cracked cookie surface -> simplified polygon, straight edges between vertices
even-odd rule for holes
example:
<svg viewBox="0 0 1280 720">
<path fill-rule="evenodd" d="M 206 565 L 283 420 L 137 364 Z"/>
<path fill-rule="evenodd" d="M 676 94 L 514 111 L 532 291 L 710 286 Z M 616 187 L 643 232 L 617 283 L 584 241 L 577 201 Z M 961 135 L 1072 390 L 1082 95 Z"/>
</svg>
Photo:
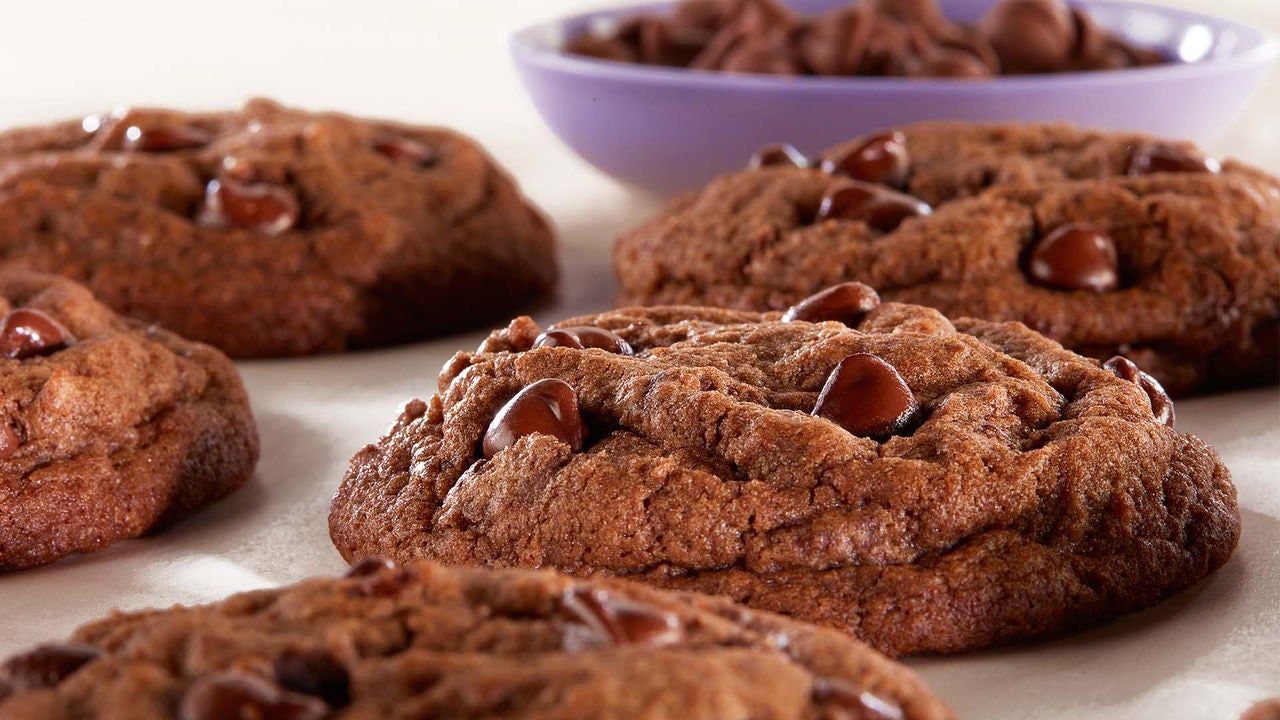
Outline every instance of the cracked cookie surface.
<svg viewBox="0 0 1280 720">
<path fill-rule="evenodd" d="M 257 99 L 236 112 L 197 114 L 137 108 L 50 127 L 13 130 L 0 136 L 0 261 L 67 275 L 88 285 L 102 301 L 123 314 L 162 324 L 184 336 L 217 346 L 235 357 L 301 355 L 404 342 L 497 320 L 550 294 L 557 275 L 553 234 L 545 221 L 519 193 L 513 182 L 473 141 L 448 130 L 289 109 Z"/>
<path fill-rule="evenodd" d="M 1280 180 L 1238 163 L 1225 162 L 1219 172 L 1127 172 L 1144 156 L 1156 170 L 1174 163 L 1215 165 L 1186 144 L 1157 142 L 1142 136 L 1085 131 L 1063 125 L 979 125 L 928 123 L 901 128 L 911 161 L 899 188 L 934 205 L 932 214 L 893 219 L 891 228 L 823 207 L 825 197 L 850 184 L 848 177 L 785 163 L 722 176 L 703 190 L 677 200 L 660 216 L 619 239 L 613 256 L 623 304 L 704 304 L 754 310 L 779 310 L 824 287 L 843 280 L 867 283 L 888 300 L 931 305 L 949 316 L 1021 321 L 1084 354 L 1100 359 L 1124 354 L 1160 380 L 1175 395 L 1278 382 L 1280 372 Z M 1110 284 L 1053 284 L 1036 275 L 1030 256 L 1056 229 L 1086 223 L 1111 245 Z M 840 158 L 858 143 L 826 152 Z"/>
<path fill-rule="evenodd" d="M 0 314 L 6 317 L 0 336 L 0 566 L 0 570 L 32 567 L 75 553 L 97 551 L 116 541 L 148 534 L 235 490 L 247 480 L 258 457 L 258 437 L 243 385 L 230 359 L 212 347 L 189 341 L 156 326 L 122 318 L 97 302 L 85 288 L 61 277 L 8 271 L 0 272 Z"/>
<path fill-rule="evenodd" d="M 1205 442 L 1172 429 L 1166 399 L 1133 370 L 1126 379 L 1016 323 L 949 321 L 932 309 L 889 302 L 862 313 L 853 323 L 782 321 L 780 314 L 688 307 L 629 308 L 563 322 L 564 328 L 604 328 L 624 340 L 609 347 L 553 343 L 526 317 L 445 365 L 436 397 L 409 402 L 384 438 L 357 453 L 330 509 L 330 533 L 343 556 L 428 557 L 454 564 L 553 567 L 578 575 L 616 575 L 664 587 L 726 595 L 751 606 L 842 629 L 891 654 L 961 651 L 1061 633 L 1151 605 L 1215 570 L 1229 557 L 1239 536 L 1239 513 L 1228 471 Z M 890 420 L 865 433 L 836 414 L 813 415 L 823 396 L 860 389 Z M 558 426 L 535 404 L 511 399 L 541 380 L 571 386 L 576 403 L 543 400 Z M 829 377 L 847 358 L 875 355 L 871 385 Z M 493 448 L 481 441 L 495 426 L 515 441 Z M 582 423 L 580 450 L 554 431 Z M 909 397 L 897 398 L 901 385 L 875 380 L 876 373 L 904 381 Z"/>
<path fill-rule="evenodd" d="M 700 718 L 942 720 L 953 716 L 910 671 L 841 634 L 746 609 L 718 599 L 664 592 L 616 580 L 585 582 L 549 572 L 450 568 L 422 561 L 402 566 L 367 560 L 342 579 L 311 579 L 289 587 L 245 593 L 209 606 L 115 615 L 79 629 L 70 644 L 41 647 L 0 664 L 0 718 L 7 720 L 78 718 L 127 718 L 131 720 L 268 717 L 301 720 L 356 718 Z"/>
</svg>

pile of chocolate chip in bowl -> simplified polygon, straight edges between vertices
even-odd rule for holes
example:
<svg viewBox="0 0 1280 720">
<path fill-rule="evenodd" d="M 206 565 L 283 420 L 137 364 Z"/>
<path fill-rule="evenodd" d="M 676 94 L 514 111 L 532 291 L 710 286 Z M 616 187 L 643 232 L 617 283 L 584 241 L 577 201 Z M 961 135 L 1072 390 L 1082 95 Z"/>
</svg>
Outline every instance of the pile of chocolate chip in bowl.
<svg viewBox="0 0 1280 720">
<path fill-rule="evenodd" d="M 1086 10 L 1058 0 L 999 0 L 973 26 L 945 18 L 936 0 L 860 0 L 821 15 L 801 16 L 775 0 L 681 0 L 668 15 L 641 15 L 625 19 L 615 27 L 585 33 L 567 41 L 566 53 L 616 61 L 690 69 L 791 76 L 878 76 L 976 79 L 996 76 L 1108 70 L 1160 64 L 1170 60 L 1160 51 L 1135 45 L 1100 27 Z"/>
</svg>

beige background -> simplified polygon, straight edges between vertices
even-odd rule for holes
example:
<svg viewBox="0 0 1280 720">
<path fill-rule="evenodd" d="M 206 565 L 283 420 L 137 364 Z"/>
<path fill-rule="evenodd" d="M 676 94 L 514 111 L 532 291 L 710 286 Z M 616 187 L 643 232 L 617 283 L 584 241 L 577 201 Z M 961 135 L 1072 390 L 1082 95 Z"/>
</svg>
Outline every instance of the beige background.
<svg viewBox="0 0 1280 720">
<path fill-rule="evenodd" d="M 0 127 L 92 113 L 123 103 L 225 108 L 257 93 L 295 104 L 456 126 L 481 139 L 560 226 L 567 267 L 562 301 L 539 316 L 546 320 L 608 306 L 614 288 L 607 265 L 609 239 L 656 209 L 654 201 L 636 196 L 580 162 L 545 130 L 520 89 L 504 44 L 511 29 L 588 5 L 570 0 L 434 0 L 354 3 L 347 0 L 201 3 L 144 2 L 47 2 L 6 4 L 0 33 Z M 60 635 L 114 607 L 132 608 L 214 600 L 232 591 L 286 582 L 344 567 L 328 541 L 325 523 L 328 500 L 354 450 L 379 436 L 406 399 L 431 392 L 436 370 L 457 349 L 476 345 L 480 332 L 419 345 L 342 357 L 242 364 L 261 430 L 265 454 L 250 485 L 232 498 L 162 535 L 40 570 L 0 576 L 0 655 Z M 911 662 L 967 718 L 1235 718 L 1253 699 L 1280 694 L 1280 397 L 1274 388 L 1179 403 L 1179 427 L 1213 441 L 1235 475 L 1244 509 L 1245 535 L 1233 561 L 1213 579 L 1156 609 L 1062 641 L 956 658 Z M 1214 150 L 1280 171 L 1280 78 L 1275 77 Z M 1181 6 L 1233 15 L 1280 32 L 1280 2 L 1273 0 L 1178 1 Z"/>
</svg>

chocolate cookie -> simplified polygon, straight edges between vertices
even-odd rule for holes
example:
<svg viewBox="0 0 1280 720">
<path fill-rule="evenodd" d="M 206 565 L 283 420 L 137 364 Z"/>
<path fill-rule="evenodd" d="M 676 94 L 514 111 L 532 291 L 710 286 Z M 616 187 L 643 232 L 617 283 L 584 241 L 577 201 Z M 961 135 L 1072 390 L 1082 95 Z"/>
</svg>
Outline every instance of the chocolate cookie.
<svg viewBox="0 0 1280 720">
<path fill-rule="evenodd" d="M 721 177 L 700 192 L 678 199 L 664 215 L 618 240 L 614 253 L 623 304 L 704 304 L 758 310 L 781 309 L 833 283 L 855 280 L 874 286 L 886 299 L 931 305 L 949 316 L 1021 321 L 1077 351 L 1100 359 L 1125 354 L 1178 394 L 1276 382 L 1280 377 L 1280 188 L 1278 179 L 1234 162 L 1219 165 L 1188 146 L 1074 129 L 1068 126 L 996 126 L 941 123 L 916 126 L 863 139 L 824 153 L 812 166 L 784 148 L 769 148 L 755 159 L 755 168 Z"/>
<path fill-rule="evenodd" d="M 117 718 L 120 706 L 131 708 L 130 718 L 197 720 L 252 718 L 302 720 L 373 718 L 619 718 L 634 719 L 703 718 L 929 720 L 953 716 L 909 671 L 840 634 L 745 609 L 724 601 L 662 592 L 618 581 L 582 582 L 548 572 L 452 569 L 421 561 L 401 567 L 367 559 L 341 579 L 312 579 L 287 588 L 244 593 L 210 606 L 116 615 L 78 630 L 68 644 L 48 645 L 10 658 L 0 666 L 0 717 L 10 720 Z"/>
<path fill-rule="evenodd" d="M 510 180 L 475 143 L 451 131 L 292 110 L 257 99 L 238 112 L 199 115 L 137 108 L 48 127 L 12 131 L 0 136 L 0 260 L 81 280 L 116 311 L 163 325 L 187 337 L 217 346 L 235 357 L 302 355 L 409 341 L 503 318 L 548 294 L 557 278 L 552 231 Z"/>
<path fill-rule="evenodd" d="M 248 478 L 258 457 L 258 438 L 245 391 L 231 361 L 212 347 L 187 341 L 163 329 L 120 317 L 96 301 L 85 288 L 60 277 L 5 271 L 0 273 L 0 486 L 0 571 L 46 564 L 72 553 L 97 551 L 116 541 L 145 535 L 235 490 Z"/>
<path fill-rule="evenodd" d="M 1122 358 L 1101 366 L 1016 323 L 949 320 L 929 308 L 878 301 L 867 287 L 851 283 L 798 306 L 785 315 L 689 307 L 633 308 L 569 320 L 546 334 L 528 318 L 519 318 L 473 353 L 460 353 L 442 372 L 437 397 L 411 401 L 385 437 L 356 454 L 330 510 L 330 536 L 347 559 L 371 554 L 506 566 L 554 567 L 578 575 L 613 574 L 664 587 L 724 595 L 754 607 L 840 628 L 888 653 L 953 652 L 1057 634 L 1154 604 L 1220 567 L 1236 546 L 1240 519 L 1228 471 L 1205 442 L 1174 430 L 1172 405 L 1157 384 Z"/>
</svg>

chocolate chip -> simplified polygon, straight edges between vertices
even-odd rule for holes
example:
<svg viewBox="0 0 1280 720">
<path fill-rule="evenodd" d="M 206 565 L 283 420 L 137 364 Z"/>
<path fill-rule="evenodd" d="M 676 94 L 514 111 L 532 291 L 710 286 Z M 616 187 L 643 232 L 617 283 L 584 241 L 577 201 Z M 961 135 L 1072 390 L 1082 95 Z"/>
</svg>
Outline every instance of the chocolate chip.
<svg viewBox="0 0 1280 720">
<path fill-rule="evenodd" d="M 1173 402 L 1161 385 L 1154 377 L 1144 372 L 1133 362 L 1122 356 L 1115 356 L 1103 363 L 1103 367 L 1110 371 L 1119 378 L 1134 383 L 1144 390 L 1148 396 L 1152 413 L 1156 420 L 1168 426 L 1173 427 L 1176 419 Z"/>
<path fill-rule="evenodd" d="M 532 344 L 533 349 L 548 347 L 565 347 L 577 349 L 596 348 L 619 354 L 632 355 L 633 351 L 630 345 L 621 337 L 610 331 L 591 326 L 572 326 L 553 329 L 539 335 Z"/>
<path fill-rule="evenodd" d="M 902 708 L 892 701 L 858 687 L 849 681 L 832 677 L 816 678 L 812 687 L 811 695 L 814 702 L 829 711 L 826 717 L 836 720 L 901 720 L 905 717 Z"/>
<path fill-rule="evenodd" d="M 1114 290 L 1119 286 L 1118 260 L 1115 245 L 1107 234 L 1095 227 L 1079 223 L 1072 223 L 1058 228 L 1043 238 L 1031 251 L 1028 271 L 1034 281 L 1050 287 L 1069 290 L 1088 290 L 1099 293 Z"/>
<path fill-rule="evenodd" d="M 1064 70 L 1069 62 L 1077 39 L 1076 23 L 1067 4 L 1061 0 L 1000 0 L 989 8 L 977 25 L 997 51 L 1004 73 L 1040 73 Z"/>
<path fill-rule="evenodd" d="M 358 580 L 349 590 L 351 595 L 370 597 L 391 597 L 398 594 L 405 586 L 410 576 L 395 563 L 389 560 L 374 557 L 362 560 L 351 567 L 343 577 L 347 579 Z"/>
<path fill-rule="evenodd" d="M 293 193 L 285 188 L 264 183 L 243 182 L 226 177 L 209 181 L 206 191 L 205 206 L 200 222 L 208 225 L 229 226 L 260 232 L 267 235 L 277 235 L 294 227 L 301 216 L 299 203 Z"/>
<path fill-rule="evenodd" d="M 1197 155 L 1179 146 L 1165 143 L 1144 143 L 1134 150 L 1127 173 L 1133 177 L 1155 173 L 1216 173 L 1220 171 L 1220 165 L 1216 160 Z"/>
<path fill-rule="evenodd" d="M 212 139 L 209 133 L 196 127 L 184 126 L 146 128 L 136 125 L 132 125 L 126 128 L 121 146 L 124 151 L 131 152 L 162 153 L 197 148 L 206 146 Z"/>
<path fill-rule="evenodd" d="M 435 164 L 438 159 L 437 153 L 431 148 L 419 141 L 395 135 L 388 134 L 380 137 L 374 141 L 373 146 L 374 150 L 395 161 L 408 162 L 421 167 L 428 167 Z"/>
<path fill-rule="evenodd" d="M 331 654 L 323 650 L 287 650 L 274 660 L 273 669 L 276 680 L 285 689 L 323 699 L 330 707 L 344 707 L 350 703 L 350 676 L 347 668 Z"/>
<path fill-rule="evenodd" d="M 397 570 L 398 566 L 395 562 L 381 557 L 370 557 L 362 560 L 351 566 L 344 575 L 343 577 L 348 579 L 369 577 L 387 571 Z"/>
<path fill-rule="evenodd" d="M 893 232 L 906 218 L 930 215 L 932 211 L 930 206 L 917 198 L 881 187 L 849 183 L 834 186 L 825 193 L 815 219 L 815 223 L 830 219 L 860 221 L 883 232 Z"/>
<path fill-rule="evenodd" d="M 770 37 L 748 39 L 740 43 L 726 54 L 717 69 L 728 72 L 776 75 L 799 75 L 799 68 L 793 58 L 791 58 L 778 38 Z"/>
<path fill-rule="evenodd" d="M 875 355 L 860 353 L 845 357 L 832 372 L 819 395 L 812 414 L 832 420 L 852 434 L 882 441 L 904 430 L 913 423 L 919 410 L 919 405 L 907 383 L 893 366 Z"/>
<path fill-rule="evenodd" d="M 683 637 L 683 629 L 678 618 L 672 613 L 625 601 L 613 600 L 606 591 L 584 587 L 578 587 L 566 591 L 562 596 L 561 609 L 563 616 L 571 622 L 585 626 L 591 630 L 599 644 L 638 644 L 656 648 L 679 642 Z"/>
<path fill-rule="evenodd" d="M 10 423 L 5 421 L 0 421 L 0 461 L 10 457 L 17 451 L 21 444 L 21 439 Z"/>
<path fill-rule="evenodd" d="M 72 644 L 43 645 L 27 652 L 11 657 L 0 666 L 0 678 L 15 692 L 52 688 L 93 660 L 101 657 L 102 652 L 92 646 Z"/>
<path fill-rule="evenodd" d="M 898 131 L 889 131 L 872 135 L 859 144 L 839 154 L 824 156 L 820 169 L 829 174 L 843 174 L 860 181 L 887 185 L 898 188 L 905 187 L 910 169 L 910 156 L 905 135 Z"/>
<path fill-rule="evenodd" d="M 558 379 L 544 379 L 527 386 L 501 408 L 491 423 L 483 438 L 482 449 L 486 458 L 491 458 L 501 450 L 513 444 L 521 437 L 532 434 L 544 434 L 551 435 L 570 445 L 574 451 L 580 450 L 585 442 L 586 427 L 580 413 L 576 391 L 567 383 Z"/>
<path fill-rule="evenodd" d="M 948 48 L 935 48 L 911 65 L 907 74 L 918 77 L 952 78 L 959 79 L 969 78 L 973 79 L 990 77 L 992 73 L 979 57 L 969 53 Z"/>
<path fill-rule="evenodd" d="M 254 718 L 277 720 L 319 720 L 328 714 L 329 708 L 319 699 L 288 691 L 263 678 L 241 672 L 228 671 L 209 675 L 198 680 L 186 691 L 180 703 L 179 720 L 243 720 Z"/>
<path fill-rule="evenodd" d="M 20 308 L 10 311 L 0 322 L 0 356 L 19 359 L 40 355 L 47 355 L 75 344 L 75 339 L 65 327 L 44 312 L 28 308 Z"/>
<path fill-rule="evenodd" d="M 850 327 L 856 327 L 870 311 L 879 306 L 880 299 L 877 293 L 870 287 L 861 283 L 850 282 L 833 286 L 808 297 L 787 310 L 782 317 L 783 322 L 803 321 L 808 322 L 839 321 Z"/>
<path fill-rule="evenodd" d="M 793 146 L 785 143 L 776 143 L 763 146 L 750 158 L 749 167 L 755 169 L 774 166 L 791 166 L 799 168 L 808 168 L 809 162 L 805 155 Z"/>
</svg>

